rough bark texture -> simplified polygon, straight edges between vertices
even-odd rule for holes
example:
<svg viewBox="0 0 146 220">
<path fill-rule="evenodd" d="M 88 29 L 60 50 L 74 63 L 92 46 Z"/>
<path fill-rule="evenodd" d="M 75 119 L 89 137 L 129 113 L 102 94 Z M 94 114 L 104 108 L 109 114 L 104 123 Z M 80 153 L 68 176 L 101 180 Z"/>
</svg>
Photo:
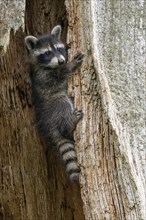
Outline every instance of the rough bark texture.
<svg viewBox="0 0 146 220">
<path fill-rule="evenodd" d="M 144 162 L 144 114 L 145 106 L 143 89 L 144 85 L 145 60 L 144 16 L 145 2 L 141 0 L 133 1 L 107 0 L 77 0 L 44 0 L 19 1 L 15 0 L 9 2 L 5 0 L 0 2 L 3 9 L 1 15 L 0 49 L 4 51 L 0 59 L 0 170 L 0 219 L 47 220 L 85 220 L 111 220 L 138 220 L 145 219 L 145 190 L 144 185 L 145 181 L 143 168 Z M 37 133 L 34 125 L 33 112 L 31 101 L 31 89 L 26 61 L 27 56 L 24 44 L 24 36 L 30 34 L 37 34 L 47 32 L 56 24 L 61 24 L 63 28 L 63 41 L 71 44 L 70 57 L 78 51 L 85 52 L 85 60 L 81 69 L 69 80 L 69 93 L 74 98 L 75 106 L 82 109 L 84 113 L 84 118 L 80 123 L 75 134 L 79 163 L 81 170 L 80 186 L 70 183 L 66 177 L 64 170 L 58 156 L 49 147 L 46 155 L 46 145 Z"/>
<path fill-rule="evenodd" d="M 77 137 L 79 149 L 79 157 L 82 170 L 81 183 L 81 191 L 86 219 L 135 219 L 145 219 L 145 186 L 144 163 L 145 147 L 144 149 L 145 135 L 144 115 L 145 107 L 144 95 L 145 61 L 145 41 L 144 16 L 145 2 L 141 1 L 93 1 L 66 1 L 67 9 L 69 13 L 68 19 L 69 27 L 68 41 L 74 41 L 74 51 L 81 45 L 82 49 L 86 55 L 86 59 L 80 75 L 75 76 L 73 81 L 75 88 L 75 102 L 77 106 L 81 106 L 85 114 L 84 119 L 80 125 L 80 135 Z"/>
</svg>

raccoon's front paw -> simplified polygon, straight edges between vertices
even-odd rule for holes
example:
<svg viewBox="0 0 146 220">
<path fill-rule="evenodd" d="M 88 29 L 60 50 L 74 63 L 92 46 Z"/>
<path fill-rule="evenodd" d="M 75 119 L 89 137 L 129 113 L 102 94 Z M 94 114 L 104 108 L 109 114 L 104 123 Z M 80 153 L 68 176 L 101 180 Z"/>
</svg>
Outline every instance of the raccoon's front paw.
<svg viewBox="0 0 146 220">
<path fill-rule="evenodd" d="M 80 52 L 79 52 L 74 56 L 74 60 L 78 63 L 81 63 L 83 60 L 84 54 Z"/>
<path fill-rule="evenodd" d="M 84 114 L 81 110 L 75 109 L 74 112 L 74 116 L 75 114 L 76 119 L 80 120 L 83 116 Z"/>
</svg>

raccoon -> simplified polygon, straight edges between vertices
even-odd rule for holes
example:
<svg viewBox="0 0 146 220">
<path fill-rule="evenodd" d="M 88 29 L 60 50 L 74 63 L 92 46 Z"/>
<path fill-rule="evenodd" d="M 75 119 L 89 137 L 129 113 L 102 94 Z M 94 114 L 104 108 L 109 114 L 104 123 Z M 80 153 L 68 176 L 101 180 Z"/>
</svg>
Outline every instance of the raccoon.
<svg viewBox="0 0 146 220">
<path fill-rule="evenodd" d="M 58 25 L 53 28 L 50 35 L 44 35 L 39 37 L 29 36 L 25 37 L 25 43 L 28 50 L 31 73 L 32 93 L 32 98 L 34 106 L 35 111 L 37 128 L 42 136 L 47 140 L 48 144 L 55 147 L 60 154 L 63 161 L 65 165 L 67 174 L 68 174 L 71 181 L 78 181 L 79 177 L 80 170 L 77 164 L 77 159 L 73 134 L 79 120 L 84 116 L 81 110 L 74 109 L 73 104 L 71 100 L 67 94 L 67 79 L 70 74 L 82 63 L 84 55 L 81 53 L 77 53 L 74 57 L 72 61 L 67 63 L 68 58 L 67 51 L 65 45 L 61 42 L 60 38 L 61 32 L 61 27 L 62 26 Z"/>
</svg>

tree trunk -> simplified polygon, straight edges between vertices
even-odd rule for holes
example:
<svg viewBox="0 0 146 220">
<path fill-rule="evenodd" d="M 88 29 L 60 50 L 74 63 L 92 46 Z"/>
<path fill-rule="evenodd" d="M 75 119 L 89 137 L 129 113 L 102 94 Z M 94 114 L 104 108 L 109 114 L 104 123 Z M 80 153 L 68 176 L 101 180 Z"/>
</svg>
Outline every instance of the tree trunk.
<svg viewBox="0 0 146 220">
<path fill-rule="evenodd" d="M 0 66 L 0 173 L 0 219 L 29 220 L 85 220 L 109 220 L 138 220 L 145 219 L 145 179 L 143 166 L 144 162 L 144 142 L 145 138 L 144 121 L 144 112 L 145 108 L 144 93 L 145 52 L 144 11 L 146 4 L 141 0 L 134 1 L 78 0 L 38 0 L 24 1 L 12 0 L 8 5 L 6 0 L 1 1 L 1 23 L 0 46 L 1 51 Z M 63 28 L 62 41 L 70 44 L 69 59 L 78 51 L 85 52 L 85 60 L 80 70 L 75 73 L 69 81 L 69 93 L 74 99 L 75 106 L 83 110 L 84 118 L 79 124 L 75 133 L 76 145 L 78 160 L 81 170 L 80 185 L 71 183 L 66 176 L 61 162 L 58 156 L 51 150 L 51 146 L 46 145 L 37 132 L 34 123 L 33 110 L 31 102 L 31 88 L 27 64 L 27 56 L 24 44 L 24 37 L 29 34 L 35 35 L 48 32 L 57 24 L 61 24 Z"/>
</svg>

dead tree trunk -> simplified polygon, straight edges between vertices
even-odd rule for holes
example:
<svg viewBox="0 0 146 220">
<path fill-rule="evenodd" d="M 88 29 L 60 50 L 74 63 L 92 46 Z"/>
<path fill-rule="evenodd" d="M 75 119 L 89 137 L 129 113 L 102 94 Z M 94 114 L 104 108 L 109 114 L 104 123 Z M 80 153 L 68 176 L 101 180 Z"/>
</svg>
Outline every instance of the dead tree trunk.
<svg viewBox="0 0 146 220">
<path fill-rule="evenodd" d="M 139 220 L 145 218 L 145 202 L 144 173 L 143 169 L 144 159 L 144 113 L 145 105 L 143 92 L 145 64 L 144 57 L 145 40 L 144 35 L 144 15 L 145 1 L 123 1 L 89 0 L 36 0 L 26 1 L 11 0 L 8 5 L 6 0 L 1 1 L 1 18 L 0 48 L 1 52 L 0 63 L 0 190 L 0 219 L 29 220 L 73 220 L 101 220 L 105 219 L 120 220 Z M 46 146 L 40 138 L 35 128 L 31 100 L 31 89 L 26 61 L 27 56 L 24 44 L 24 37 L 29 34 L 34 35 L 50 31 L 55 24 L 61 24 L 63 28 L 63 41 L 70 44 L 70 57 L 77 51 L 85 52 L 85 60 L 80 70 L 69 80 L 69 92 L 74 99 L 75 106 L 82 109 L 84 113 L 84 118 L 80 123 L 75 134 L 79 164 L 81 168 L 80 186 L 70 183 L 66 177 L 61 163 L 49 146 L 47 156 L 45 150 Z"/>
</svg>

